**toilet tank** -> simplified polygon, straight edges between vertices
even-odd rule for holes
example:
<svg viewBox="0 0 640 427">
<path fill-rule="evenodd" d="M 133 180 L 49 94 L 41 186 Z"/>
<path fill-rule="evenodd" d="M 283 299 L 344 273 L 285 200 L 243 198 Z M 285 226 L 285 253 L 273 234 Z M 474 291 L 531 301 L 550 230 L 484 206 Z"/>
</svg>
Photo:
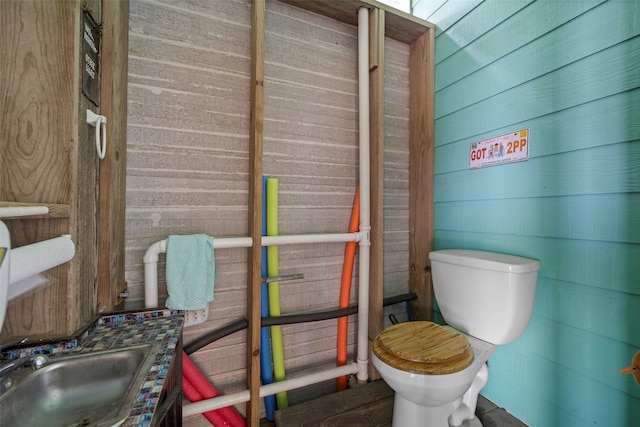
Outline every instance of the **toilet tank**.
<svg viewBox="0 0 640 427">
<path fill-rule="evenodd" d="M 529 322 L 533 311 L 538 271 L 541 267 L 539 261 L 526 258 L 498 253 L 468 250 L 453 249 L 430 252 L 433 286 L 436 299 L 443 317 L 450 326 L 482 340 L 498 345 L 505 344 L 518 338 L 522 334 Z"/>
</svg>

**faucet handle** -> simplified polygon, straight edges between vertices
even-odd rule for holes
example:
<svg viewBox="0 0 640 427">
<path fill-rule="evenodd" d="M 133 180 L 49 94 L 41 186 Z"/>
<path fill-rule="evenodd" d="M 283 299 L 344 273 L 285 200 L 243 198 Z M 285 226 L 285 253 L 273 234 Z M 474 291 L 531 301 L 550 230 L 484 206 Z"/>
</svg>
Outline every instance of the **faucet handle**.
<svg viewBox="0 0 640 427">
<path fill-rule="evenodd" d="M 37 370 L 43 367 L 48 361 L 48 360 L 47 356 L 43 355 L 36 355 L 32 358 L 31 363 L 33 370 Z"/>
</svg>

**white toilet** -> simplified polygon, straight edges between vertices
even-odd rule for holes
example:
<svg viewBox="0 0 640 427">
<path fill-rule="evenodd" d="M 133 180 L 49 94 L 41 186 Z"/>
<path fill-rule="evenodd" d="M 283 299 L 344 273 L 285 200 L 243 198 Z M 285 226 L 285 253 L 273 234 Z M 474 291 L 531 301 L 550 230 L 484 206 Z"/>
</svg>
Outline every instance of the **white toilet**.
<svg viewBox="0 0 640 427">
<path fill-rule="evenodd" d="M 372 359 L 374 365 L 384 380 L 395 391 L 393 427 L 417 427 L 482 426 L 475 413 L 478 394 L 488 380 L 487 361 L 498 346 L 515 340 L 523 333 L 532 315 L 537 279 L 540 262 L 530 259 L 497 253 L 466 250 L 441 250 L 430 253 L 434 292 L 441 314 L 449 326 L 441 326 L 431 322 L 420 321 L 397 324 L 382 331 L 374 341 Z"/>
</svg>

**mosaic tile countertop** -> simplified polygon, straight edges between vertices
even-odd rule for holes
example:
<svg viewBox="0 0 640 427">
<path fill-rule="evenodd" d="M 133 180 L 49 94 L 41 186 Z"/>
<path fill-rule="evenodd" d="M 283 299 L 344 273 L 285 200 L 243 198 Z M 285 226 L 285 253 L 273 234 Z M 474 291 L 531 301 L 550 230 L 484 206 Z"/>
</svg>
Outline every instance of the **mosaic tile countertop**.
<svg viewBox="0 0 640 427">
<path fill-rule="evenodd" d="M 120 426 L 127 427 L 146 427 L 150 425 L 169 369 L 170 363 L 181 335 L 184 319 L 182 312 L 175 310 L 157 310 L 110 315 L 101 317 L 79 337 L 52 344 L 13 350 L 3 355 L 3 359 L 13 359 L 27 356 L 31 354 L 48 354 L 53 355 L 67 353 L 73 354 L 84 353 L 148 344 L 158 349 L 151 367 L 137 395 L 135 403 L 128 417 Z"/>
<path fill-rule="evenodd" d="M 80 353 L 126 347 L 142 344 L 157 345 L 158 349 L 155 359 L 137 396 L 136 400 L 128 419 L 121 425 L 125 427 L 136 426 L 142 427 L 150 425 L 155 411 L 158 405 L 160 396 L 170 364 L 180 338 L 184 317 L 174 310 L 163 310 L 108 316 L 100 319 L 94 327 L 90 329 L 88 335 L 77 347 L 73 349 L 71 353 Z"/>
</svg>

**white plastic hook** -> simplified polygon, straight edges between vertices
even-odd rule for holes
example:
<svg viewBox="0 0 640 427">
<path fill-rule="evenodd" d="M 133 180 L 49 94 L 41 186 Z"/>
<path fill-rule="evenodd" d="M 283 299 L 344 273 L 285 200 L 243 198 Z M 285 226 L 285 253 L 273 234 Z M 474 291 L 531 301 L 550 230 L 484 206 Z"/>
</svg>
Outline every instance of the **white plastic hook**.
<svg viewBox="0 0 640 427">
<path fill-rule="evenodd" d="M 105 116 L 95 114 L 94 112 L 87 108 L 86 113 L 86 120 L 88 124 L 95 127 L 95 135 L 96 149 L 98 157 L 102 160 L 105 156 L 107 143 L 106 132 L 106 124 L 107 120 Z M 102 138 L 99 137 L 102 130 Z"/>
</svg>

